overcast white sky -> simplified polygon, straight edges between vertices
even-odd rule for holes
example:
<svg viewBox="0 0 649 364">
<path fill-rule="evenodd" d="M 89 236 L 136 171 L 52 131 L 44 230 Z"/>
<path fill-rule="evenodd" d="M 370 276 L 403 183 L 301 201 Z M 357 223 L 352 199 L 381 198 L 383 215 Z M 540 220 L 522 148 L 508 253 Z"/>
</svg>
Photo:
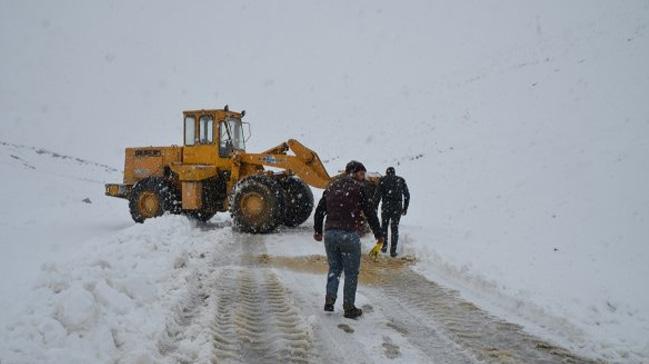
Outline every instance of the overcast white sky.
<svg viewBox="0 0 649 364">
<path fill-rule="evenodd" d="M 522 49 L 541 50 L 544 42 L 567 37 L 577 28 L 589 27 L 592 17 L 582 15 L 586 7 L 595 12 L 608 2 L 579 1 L 540 3 L 532 1 L 499 1 L 476 12 L 477 1 L 449 2 L 437 1 L 379 2 L 263 1 L 195 1 L 189 2 L 121 1 L 90 2 L 86 1 L 0 1 L 0 131 L 2 140 L 43 146 L 121 166 L 123 146 L 180 143 L 180 112 L 184 109 L 219 107 L 228 102 L 234 109 L 246 108 L 253 126 L 252 147 L 259 149 L 274 145 L 291 136 L 298 136 L 303 124 L 318 125 L 335 122 L 372 124 L 375 119 L 397 118 L 407 120 L 429 116 L 444 106 L 436 102 L 435 93 L 464 78 L 468 79 Z"/>
</svg>

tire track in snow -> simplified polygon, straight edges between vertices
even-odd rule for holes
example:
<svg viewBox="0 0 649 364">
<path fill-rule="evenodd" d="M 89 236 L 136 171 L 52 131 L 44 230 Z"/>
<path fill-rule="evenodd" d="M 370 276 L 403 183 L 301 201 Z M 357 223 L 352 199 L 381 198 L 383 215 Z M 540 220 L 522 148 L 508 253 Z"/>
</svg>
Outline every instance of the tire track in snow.
<svg viewBox="0 0 649 364">
<path fill-rule="evenodd" d="M 268 269 L 242 267 L 227 269 L 221 274 L 216 288 L 218 293 L 216 318 L 212 326 L 213 338 L 213 362 L 260 363 L 277 363 L 281 362 L 300 363 L 309 363 L 313 361 L 311 333 L 308 326 L 292 306 L 287 293 L 274 273 Z"/>
<path fill-rule="evenodd" d="M 264 242 L 267 236 L 234 233 L 229 229 L 220 237 L 214 259 L 188 277 L 187 290 L 170 320 L 165 340 L 160 340 L 159 351 L 177 362 L 192 362 L 194 358 L 183 355 L 176 345 L 188 335 L 187 328 L 193 325 L 203 325 L 211 347 L 210 362 L 240 363 L 257 362 L 265 363 L 290 362 L 295 363 L 334 362 L 336 357 L 332 352 L 346 352 L 359 344 L 353 334 L 344 333 L 334 325 L 339 323 L 322 316 L 320 302 L 299 292 L 305 283 L 281 272 L 307 267 L 309 272 L 324 268 L 325 259 L 307 259 L 304 265 L 305 257 L 268 257 Z M 520 326 L 499 319 L 460 297 L 457 292 L 437 285 L 403 265 L 395 265 L 393 260 L 384 263 L 363 264 L 365 279 L 360 293 L 369 298 L 380 318 L 373 323 L 362 319 L 353 325 L 362 331 L 376 331 L 374 336 L 387 334 L 381 347 L 387 359 L 404 360 L 400 355 L 415 355 L 419 352 L 437 363 L 472 363 L 476 362 L 501 363 L 589 363 L 594 361 L 579 357 L 564 349 L 525 333 Z M 350 355 L 362 362 L 372 362 L 372 355 L 354 350 Z M 321 317 L 313 332 L 305 317 Z M 297 291 L 295 298 L 284 286 L 278 275 Z M 301 264 L 287 264 L 290 259 L 297 259 Z"/>
<path fill-rule="evenodd" d="M 264 236 L 247 234 L 232 234 L 241 249 L 241 266 L 231 266 L 224 269 L 219 276 L 215 289 L 216 297 L 216 316 L 212 324 L 213 346 L 213 355 L 212 362 L 254 363 L 309 363 L 314 361 L 317 356 L 313 349 L 311 330 L 307 323 L 293 306 L 292 298 L 274 272 L 270 269 L 257 266 L 255 256 L 265 251 Z"/>
<path fill-rule="evenodd" d="M 364 310 L 363 316 L 357 320 L 345 319 L 339 303 L 334 312 L 323 312 L 322 308 L 324 292 L 320 291 L 320 283 L 324 289 L 324 278 L 326 274 L 326 259 L 322 256 L 310 256 L 280 257 L 263 254 L 257 257 L 257 263 L 273 268 L 295 292 L 295 296 L 299 309 L 303 311 L 304 315 L 315 319 L 313 328 L 316 346 L 319 353 L 321 362 L 332 363 L 346 362 L 361 363 L 391 362 L 400 363 L 424 362 L 447 363 L 474 363 L 479 361 L 469 351 L 459 346 L 442 334 L 433 326 L 421 320 L 402 306 L 384 304 L 394 302 L 385 298 L 383 291 L 374 286 L 368 286 L 368 282 L 378 283 L 388 271 L 383 269 L 374 269 L 372 273 L 365 269 L 370 264 L 362 265 L 358 301 L 369 298 L 369 304 L 359 306 Z M 318 279 L 318 288 L 314 289 L 314 279 L 300 275 L 296 275 L 293 272 L 322 274 L 322 280 Z M 391 260 L 383 262 L 393 268 L 402 267 L 404 263 Z"/>
<path fill-rule="evenodd" d="M 178 342 L 186 337 L 184 334 L 187 328 L 191 325 L 202 309 L 208 306 L 207 300 L 210 296 L 207 292 L 211 285 L 208 281 L 208 276 L 202 272 L 193 272 L 187 282 L 187 292 L 172 309 L 172 313 L 165 323 L 165 329 L 158 340 L 157 344 L 159 353 L 164 357 L 172 357 L 179 362 L 190 362 L 189 359 L 185 359 L 179 356 L 176 352 L 178 348 Z"/>
<path fill-rule="evenodd" d="M 408 312 L 422 324 L 426 322 L 461 347 L 471 352 L 481 361 L 499 363 L 594 363 L 595 361 L 580 357 L 563 348 L 551 344 L 524 332 L 521 326 L 498 319 L 471 303 L 460 298 L 457 292 L 440 286 L 409 269 L 403 269 L 386 275 L 380 286 L 383 299 L 382 305 L 393 306 L 390 312 Z"/>
<path fill-rule="evenodd" d="M 379 290 L 371 289 L 369 290 L 363 290 L 363 294 L 370 299 L 374 307 L 378 307 L 380 311 L 387 319 L 385 326 L 393 330 L 398 334 L 405 338 L 409 343 L 430 357 L 435 359 L 435 363 L 441 363 L 466 364 L 480 362 L 472 353 L 448 338 L 440 328 L 422 319 L 416 312 L 385 295 Z"/>
<path fill-rule="evenodd" d="M 593 363 L 597 361 L 578 356 L 563 348 L 526 333 L 520 326 L 501 320 L 460 297 L 456 291 L 442 287 L 410 269 L 404 261 L 385 259 L 373 262 L 364 257 L 361 268 L 359 293 L 368 298 L 375 312 L 369 311 L 360 321 L 378 319 L 382 327 L 389 329 L 406 340 L 412 349 L 419 350 L 432 360 L 442 363 L 472 363 L 476 362 L 499 363 Z M 294 271 L 306 273 L 327 274 L 326 260 L 321 256 L 275 257 L 264 255 L 258 257 L 258 261 L 281 271 Z M 301 287 L 299 279 L 290 286 Z M 335 346 L 339 344 L 330 340 L 330 345 Z M 381 316 L 371 317 L 378 312 Z"/>
<path fill-rule="evenodd" d="M 178 351 L 180 342 L 187 339 L 193 340 L 197 334 L 188 332 L 192 325 L 204 326 L 201 321 L 209 320 L 212 316 L 214 300 L 210 299 L 216 287 L 222 268 L 230 262 L 230 256 L 221 252 L 237 253 L 238 247 L 231 237 L 229 230 L 220 230 L 224 226 L 206 223 L 197 226 L 208 233 L 206 238 L 214 239 L 220 248 L 218 252 L 197 253 L 201 259 L 205 258 L 206 262 L 199 262 L 194 270 L 185 277 L 184 292 L 172 308 L 171 313 L 165 323 L 165 329 L 158 338 L 157 347 L 159 354 L 164 358 L 169 358 L 178 363 L 190 363 L 196 361 L 196 357 Z M 184 265 L 184 257 L 178 257 L 182 260 L 175 264 Z M 209 230 L 220 229 L 214 234 L 209 234 Z M 209 326 L 204 329 L 209 330 Z"/>
</svg>

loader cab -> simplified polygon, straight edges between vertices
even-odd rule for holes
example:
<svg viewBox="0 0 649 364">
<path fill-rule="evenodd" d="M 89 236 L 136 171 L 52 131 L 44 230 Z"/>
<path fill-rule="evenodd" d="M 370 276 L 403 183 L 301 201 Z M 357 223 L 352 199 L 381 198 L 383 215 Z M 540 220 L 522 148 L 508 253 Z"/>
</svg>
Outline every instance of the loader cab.
<svg viewBox="0 0 649 364">
<path fill-rule="evenodd" d="M 183 114 L 184 118 L 183 122 L 184 128 L 183 138 L 185 149 L 185 163 L 212 163 L 217 159 L 228 159 L 237 151 L 245 152 L 245 139 L 242 119 L 243 113 L 238 113 L 225 110 L 208 110 L 186 111 Z"/>
<path fill-rule="evenodd" d="M 222 157 L 230 157 L 234 151 L 245 151 L 245 139 L 243 131 L 243 124 L 240 118 L 232 117 L 227 117 L 219 123 L 219 155 Z"/>
</svg>

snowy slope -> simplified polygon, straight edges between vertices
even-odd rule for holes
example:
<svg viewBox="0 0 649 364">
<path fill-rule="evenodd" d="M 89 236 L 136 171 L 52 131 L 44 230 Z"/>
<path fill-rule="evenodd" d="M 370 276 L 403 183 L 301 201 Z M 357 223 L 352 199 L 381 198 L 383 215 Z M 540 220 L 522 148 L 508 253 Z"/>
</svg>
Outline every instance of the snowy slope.
<svg viewBox="0 0 649 364">
<path fill-rule="evenodd" d="M 119 182 L 121 174 L 105 167 L 37 152 L 41 147 L 121 167 L 124 146 L 180 143 L 180 110 L 229 104 L 236 109 L 246 108 L 254 132 L 248 149 L 258 152 L 293 136 L 320 153 L 329 171 L 340 170 L 349 159 L 363 160 L 370 170 L 382 171 L 391 164 L 407 179 L 414 199 L 408 216 L 403 219 L 402 253 L 418 256 L 416 271 L 456 289 L 476 304 L 570 348 L 614 361 L 644 362 L 649 356 L 649 294 L 643 279 L 649 275 L 649 170 L 649 104 L 645 101 L 649 88 L 649 4 L 645 1 L 612 2 L 586 1 L 529 3 L 505 1 L 440 3 L 419 1 L 404 4 L 376 2 L 344 3 L 259 3 L 138 4 L 0 4 L 0 47 L 6 56 L 0 68 L 0 140 L 39 146 L 35 148 L 1 144 L 2 176 L 10 176 L 0 198 L 7 209 L 0 211 L 2 258 L 2 307 L 11 313 L 0 322 L 10 322 L 32 282 L 39 282 L 39 266 L 46 261 L 65 260 L 82 245 L 94 247 L 74 253 L 76 261 L 93 264 L 98 246 L 106 245 L 111 267 L 120 259 L 113 247 L 121 239 L 147 241 L 168 231 L 163 222 L 132 228 L 125 202 L 103 198 L 101 182 Z M 208 21 L 192 26 L 180 20 L 198 13 L 224 13 L 217 26 Z M 172 244 L 151 262 L 167 262 L 180 249 Z M 173 218 L 169 223 L 182 232 L 192 228 Z M 43 294 L 39 307 L 58 307 Z M 169 272 L 163 268 L 152 282 L 162 282 Z M 79 276 L 85 265 L 64 271 Z M 98 350 L 104 359 L 111 357 L 111 350 Z M 137 316 L 140 311 L 127 309 L 125 315 Z"/>
<path fill-rule="evenodd" d="M 0 193 L 0 200 L 5 208 L 0 211 L 0 226 L 2 230 L 0 264 L 2 279 L 0 283 L 0 307 L 3 314 L 0 321 L 3 325 L 20 310 L 24 309 L 25 295 L 30 290 L 44 263 L 64 258 L 82 246 L 89 239 L 112 234 L 115 229 L 131 224 L 127 217 L 109 213 L 115 209 L 123 209 L 125 204 L 105 199 L 103 195 L 103 183 L 120 177 L 121 173 L 109 166 L 39 148 L 0 141 L 0 172 L 5 178 L 4 187 Z"/>
</svg>

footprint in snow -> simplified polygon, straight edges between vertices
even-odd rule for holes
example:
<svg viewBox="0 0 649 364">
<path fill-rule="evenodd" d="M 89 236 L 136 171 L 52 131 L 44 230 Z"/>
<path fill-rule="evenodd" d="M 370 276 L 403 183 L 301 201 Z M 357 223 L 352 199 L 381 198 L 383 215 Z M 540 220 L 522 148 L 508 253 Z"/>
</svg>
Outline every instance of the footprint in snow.
<svg viewBox="0 0 649 364">
<path fill-rule="evenodd" d="M 393 343 L 391 338 L 387 336 L 383 336 L 384 341 L 382 345 L 383 346 L 385 355 L 390 359 L 395 359 L 401 355 L 399 346 L 394 344 Z"/>
<path fill-rule="evenodd" d="M 337 325 L 338 328 L 349 334 L 353 333 L 355 330 L 353 328 L 346 324 L 341 324 Z"/>
</svg>

